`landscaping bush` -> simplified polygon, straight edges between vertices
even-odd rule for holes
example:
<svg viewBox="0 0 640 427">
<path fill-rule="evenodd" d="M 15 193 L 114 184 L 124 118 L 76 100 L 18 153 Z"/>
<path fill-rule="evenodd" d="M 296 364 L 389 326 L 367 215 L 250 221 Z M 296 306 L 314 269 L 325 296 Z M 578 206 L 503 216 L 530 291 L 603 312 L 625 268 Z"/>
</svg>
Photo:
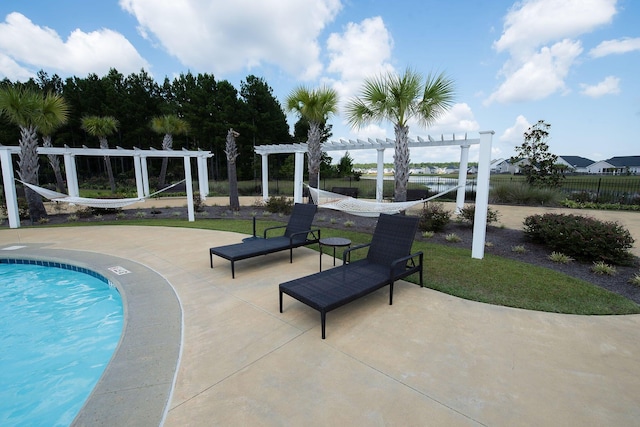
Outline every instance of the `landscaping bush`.
<svg viewBox="0 0 640 427">
<path fill-rule="evenodd" d="M 533 242 L 543 244 L 553 251 L 560 252 L 577 260 L 585 262 L 604 262 L 619 265 L 629 265 L 633 258 L 629 250 L 633 245 L 634 240 L 629 231 L 616 222 L 602 221 L 593 218 L 574 215 L 560 214 L 545 214 L 525 217 L 524 235 Z"/>
<path fill-rule="evenodd" d="M 475 217 L 475 203 L 470 205 L 465 205 L 461 210 L 459 214 L 459 218 L 464 222 L 473 225 Z M 486 220 L 488 225 L 497 222 L 499 218 L 499 213 L 490 207 L 488 207 Z"/>
<path fill-rule="evenodd" d="M 265 206 L 268 212 L 275 213 L 280 213 L 288 215 L 292 212 L 293 206 L 293 201 L 285 196 L 272 196 L 266 201 Z"/>
<path fill-rule="evenodd" d="M 444 209 L 443 203 L 427 203 L 424 207 L 421 213 L 418 227 L 420 231 L 431 231 L 435 232 L 442 231 L 450 221 L 451 213 L 450 211 Z"/>
</svg>

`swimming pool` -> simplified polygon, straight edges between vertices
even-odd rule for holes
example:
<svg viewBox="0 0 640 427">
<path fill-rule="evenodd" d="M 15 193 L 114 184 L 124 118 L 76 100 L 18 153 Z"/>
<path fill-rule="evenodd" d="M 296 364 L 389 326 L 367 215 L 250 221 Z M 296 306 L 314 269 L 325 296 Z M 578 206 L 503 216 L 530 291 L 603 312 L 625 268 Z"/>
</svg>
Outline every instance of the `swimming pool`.
<svg viewBox="0 0 640 427">
<path fill-rule="evenodd" d="M 89 270 L 65 264 L 28 260 L 0 260 L 0 349 L 0 419 L 0 425 L 69 425 L 81 408 L 108 364 L 121 336 L 123 321 L 123 304 L 118 292 L 104 277 Z"/>
</svg>

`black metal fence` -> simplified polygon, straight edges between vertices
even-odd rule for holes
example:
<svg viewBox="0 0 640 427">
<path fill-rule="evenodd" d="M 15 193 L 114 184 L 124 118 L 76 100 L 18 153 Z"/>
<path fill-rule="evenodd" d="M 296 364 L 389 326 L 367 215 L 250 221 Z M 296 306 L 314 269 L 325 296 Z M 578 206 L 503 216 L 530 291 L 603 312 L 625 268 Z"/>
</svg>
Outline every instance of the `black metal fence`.
<svg viewBox="0 0 640 427">
<path fill-rule="evenodd" d="M 582 176 L 571 176 L 564 180 L 558 190 L 564 194 L 569 199 L 582 202 L 633 204 L 640 204 L 640 177 Z M 458 178 L 433 176 L 411 176 L 408 188 L 428 188 L 431 195 L 455 188 L 458 184 Z M 340 181 L 339 185 L 346 187 L 357 187 L 361 198 L 375 198 L 376 192 L 376 178 L 371 179 L 363 178 L 359 180 L 345 178 Z M 515 185 L 524 183 L 524 178 L 520 176 L 504 175 L 491 175 L 490 182 L 491 188 L 503 184 L 511 184 Z M 465 192 L 467 201 L 474 201 L 477 185 L 475 177 L 468 177 Z M 393 179 L 385 179 L 383 194 L 385 198 L 393 198 Z M 331 190 L 331 187 L 337 185 L 335 180 L 321 180 L 320 185 L 322 189 Z M 442 200 L 455 200 L 457 192 L 453 191 L 442 196 Z"/>
</svg>

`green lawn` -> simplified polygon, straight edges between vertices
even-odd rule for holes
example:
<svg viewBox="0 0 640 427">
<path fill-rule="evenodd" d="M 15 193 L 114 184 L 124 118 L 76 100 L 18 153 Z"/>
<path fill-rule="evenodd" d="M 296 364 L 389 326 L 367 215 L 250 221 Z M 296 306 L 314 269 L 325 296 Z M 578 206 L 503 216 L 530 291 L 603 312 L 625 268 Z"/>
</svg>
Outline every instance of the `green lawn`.
<svg viewBox="0 0 640 427">
<path fill-rule="evenodd" d="M 589 283 L 552 270 L 496 256 L 487 255 L 481 260 L 471 258 L 469 250 L 456 248 L 432 243 L 415 241 L 413 251 L 423 251 L 425 263 L 424 286 L 446 293 L 471 300 L 500 305 L 542 311 L 572 314 L 591 315 L 636 314 L 640 313 L 640 306 L 628 299 Z M 252 234 L 252 221 L 237 219 L 199 219 L 195 222 L 189 222 L 183 219 L 137 219 L 100 223 L 106 225 L 167 226 L 231 231 L 246 234 Z M 370 238 L 368 234 L 332 229 L 328 223 L 326 227 L 321 227 L 323 237 L 338 236 L 352 239 L 353 245 L 369 242 Z M 281 222 L 262 220 L 258 222 L 258 235 L 266 227 L 283 224 Z M 90 222 L 65 224 L 61 226 L 97 225 Z M 409 277 L 409 281 L 418 283 L 417 277 Z"/>
</svg>

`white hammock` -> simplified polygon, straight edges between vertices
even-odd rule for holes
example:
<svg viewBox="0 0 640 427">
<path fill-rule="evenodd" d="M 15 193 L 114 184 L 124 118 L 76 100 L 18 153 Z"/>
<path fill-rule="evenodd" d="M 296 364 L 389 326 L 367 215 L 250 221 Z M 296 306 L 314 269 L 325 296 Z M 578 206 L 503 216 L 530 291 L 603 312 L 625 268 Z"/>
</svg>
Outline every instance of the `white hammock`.
<svg viewBox="0 0 640 427">
<path fill-rule="evenodd" d="M 380 213 L 391 214 L 396 214 L 418 204 L 427 202 L 459 188 L 460 186 L 444 191 L 428 198 L 414 201 L 398 202 L 378 202 L 358 199 L 348 196 L 331 192 L 310 187 L 307 185 L 311 196 L 314 202 L 320 208 L 327 208 L 345 212 L 354 215 L 368 217 L 377 217 Z"/>
<path fill-rule="evenodd" d="M 144 201 L 146 197 L 116 199 L 100 198 L 94 198 L 74 197 L 21 181 L 16 179 L 16 180 L 47 199 L 58 202 L 65 202 L 71 204 L 99 208 L 121 208 L 135 203 Z M 148 196 L 147 198 L 155 195 L 173 187 L 185 181 L 186 180 L 182 180 L 158 191 Z"/>
</svg>

